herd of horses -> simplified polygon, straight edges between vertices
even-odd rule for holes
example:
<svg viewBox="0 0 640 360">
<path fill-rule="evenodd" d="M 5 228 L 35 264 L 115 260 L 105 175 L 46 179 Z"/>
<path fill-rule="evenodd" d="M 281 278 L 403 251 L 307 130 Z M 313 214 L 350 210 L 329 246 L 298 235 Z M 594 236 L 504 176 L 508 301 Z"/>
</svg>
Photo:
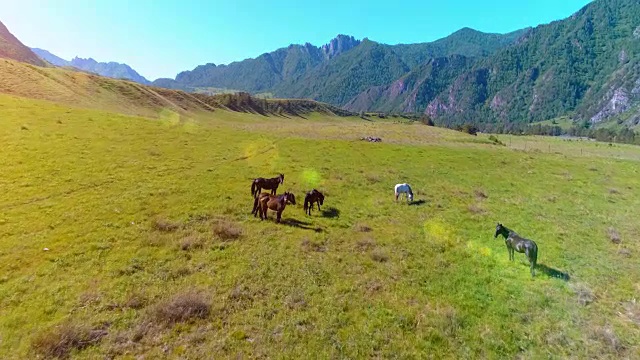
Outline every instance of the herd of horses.
<svg viewBox="0 0 640 360">
<path fill-rule="evenodd" d="M 289 191 L 281 195 L 276 195 L 277 188 L 284 183 L 284 174 L 280 174 L 276 177 L 272 178 L 257 178 L 252 181 L 251 192 L 254 202 L 252 213 L 256 218 L 259 215 L 262 221 L 267 218 L 267 211 L 271 210 L 276 212 L 276 222 L 280 223 L 283 212 L 288 204 L 296 205 L 295 195 Z M 530 264 L 531 277 L 535 276 L 535 269 L 537 261 L 538 249 L 537 244 L 532 240 L 524 238 L 519 235 L 514 231 L 509 229 L 502 224 L 498 223 L 495 230 L 494 239 L 501 235 L 504 237 L 509 256 L 509 260 L 514 261 L 514 253 L 517 252 L 525 254 Z M 320 207 L 324 202 L 324 195 L 315 188 L 305 194 L 304 207 L 305 214 L 310 215 L 315 203 L 321 211 Z M 404 183 L 395 185 L 394 189 L 395 199 L 397 202 L 400 196 L 404 193 L 408 202 L 413 202 L 413 192 L 409 184 Z M 271 192 L 260 192 L 264 189 Z"/>
</svg>

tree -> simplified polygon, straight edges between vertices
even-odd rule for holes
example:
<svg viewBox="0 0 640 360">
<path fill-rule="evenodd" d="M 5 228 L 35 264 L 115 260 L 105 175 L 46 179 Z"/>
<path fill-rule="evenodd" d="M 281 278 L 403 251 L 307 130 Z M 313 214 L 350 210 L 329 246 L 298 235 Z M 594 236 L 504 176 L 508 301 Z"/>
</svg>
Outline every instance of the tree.
<svg viewBox="0 0 640 360">
<path fill-rule="evenodd" d="M 420 121 L 424 124 L 428 126 L 435 126 L 435 125 L 433 121 L 430 116 L 426 115 L 428 114 L 424 114 L 420 117 Z"/>
</svg>

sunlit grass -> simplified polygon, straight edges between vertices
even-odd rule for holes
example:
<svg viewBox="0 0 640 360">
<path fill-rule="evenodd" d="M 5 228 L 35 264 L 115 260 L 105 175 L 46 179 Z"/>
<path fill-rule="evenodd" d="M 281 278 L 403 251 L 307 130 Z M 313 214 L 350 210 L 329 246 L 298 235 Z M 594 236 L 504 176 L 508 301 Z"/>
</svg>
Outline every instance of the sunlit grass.
<svg viewBox="0 0 640 360">
<path fill-rule="evenodd" d="M 538 137 L 501 139 L 507 146 L 491 145 L 484 135 L 474 137 L 438 128 L 311 115 L 304 119 L 250 115 L 220 111 L 195 119 L 176 119 L 170 112 L 156 121 L 5 96 L 0 98 L 0 187 L 0 352 L 3 358 L 30 358 L 41 352 L 38 346 L 81 323 L 84 337 L 104 329 L 108 333 L 74 353 L 76 358 L 114 357 L 220 357 L 353 358 L 357 357 L 458 358 L 637 357 L 640 340 L 637 299 L 640 279 L 637 210 L 640 206 L 638 147 L 571 142 Z M 250 180 L 258 176 L 274 176 L 281 171 L 287 176 L 281 191 L 290 190 L 300 199 L 297 206 L 287 207 L 280 225 L 251 216 Z M 503 241 L 492 239 L 497 221 L 538 242 L 539 275 L 532 280 L 523 254 L 510 263 Z M 302 208 L 303 194 L 313 186 L 326 193 L 324 212 L 305 217 Z M 410 182 L 418 204 L 394 203 L 393 184 Z M 384 142 L 373 144 L 357 140 L 363 136 L 380 136 Z M 621 243 L 612 243 L 610 228 L 615 230 Z"/>
</svg>

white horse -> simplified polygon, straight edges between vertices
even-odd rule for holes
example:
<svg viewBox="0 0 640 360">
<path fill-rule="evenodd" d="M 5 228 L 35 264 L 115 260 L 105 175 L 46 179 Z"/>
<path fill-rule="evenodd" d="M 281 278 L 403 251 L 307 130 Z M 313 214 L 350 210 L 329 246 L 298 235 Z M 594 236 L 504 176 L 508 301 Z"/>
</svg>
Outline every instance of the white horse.
<svg viewBox="0 0 640 360">
<path fill-rule="evenodd" d="M 413 193 L 411 188 L 409 184 L 403 183 L 405 184 L 397 184 L 394 189 L 395 191 L 395 200 L 397 201 L 401 193 L 404 193 L 407 198 L 408 203 L 413 201 Z"/>
</svg>

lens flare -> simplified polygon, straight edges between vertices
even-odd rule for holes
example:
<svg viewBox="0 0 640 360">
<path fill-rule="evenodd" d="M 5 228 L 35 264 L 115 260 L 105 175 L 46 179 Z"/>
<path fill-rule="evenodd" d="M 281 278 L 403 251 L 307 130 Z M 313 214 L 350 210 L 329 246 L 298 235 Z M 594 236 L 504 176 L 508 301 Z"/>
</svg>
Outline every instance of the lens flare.
<svg viewBox="0 0 640 360">
<path fill-rule="evenodd" d="M 159 118 L 161 122 L 166 124 L 170 126 L 176 126 L 180 124 L 181 118 L 180 114 L 176 112 L 166 108 L 162 109 L 159 113 Z"/>
<path fill-rule="evenodd" d="M 256 140 L 246 143 L 242 146 L 243 152 L 243 159 L 248 162 L 252 166 L 261 167 L 259 168 L 268 167 L 271 172 L 277 173 L 282 172 L 281 167 L 279 154 L 277 145 L 270 141 L 264 140 Z"/>
<path fill-rule="evenodd" d="M 301 184 L 302 184 L 307 188 L 311 189 L 312 188 L 318 187 L 322 183 L 322 179 L 320 174 L 319 173 L 319 172 L 314 169 L 304 169 L 301 175 Z"/>
</svg>

